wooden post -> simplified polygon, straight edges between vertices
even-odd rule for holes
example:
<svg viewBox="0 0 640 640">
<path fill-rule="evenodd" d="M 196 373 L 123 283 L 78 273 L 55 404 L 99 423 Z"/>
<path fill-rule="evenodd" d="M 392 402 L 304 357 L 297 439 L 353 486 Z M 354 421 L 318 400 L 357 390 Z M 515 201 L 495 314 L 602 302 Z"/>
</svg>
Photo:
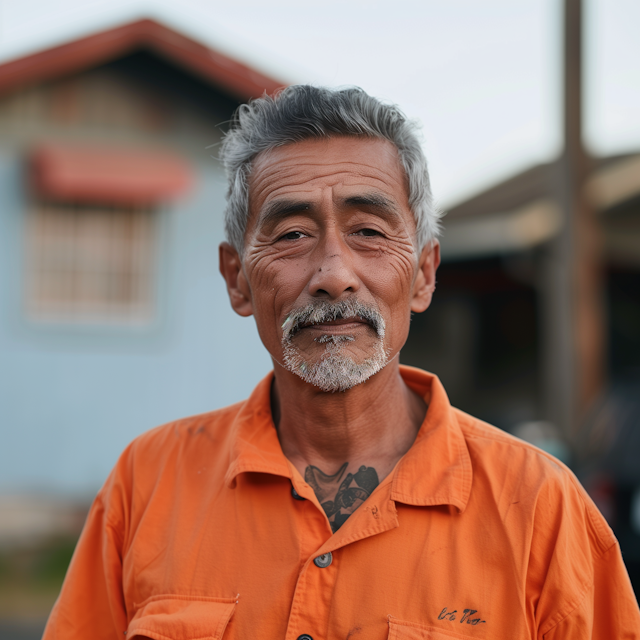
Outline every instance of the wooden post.
<svg viewBox="0 0 640 640">
<path fill-rule="evenodd" d="M 563 213 L 563 225 L 560 232 L 543 253 L 541 269 L 542 319 L 542 385 L 546 417 L 558 426 L 570 443 L 588 407 L 602 389 L 605 373 L 605 333 L 601 254 L 598 224 L 583 187 L 589 171 L 589 162 L 582 140 L 582 26 L 583 20 L 581 0 L 564 0 L 564 104 L 563 109 L 564 147 L 553 178 L 556 197 Z"/>
</svg>

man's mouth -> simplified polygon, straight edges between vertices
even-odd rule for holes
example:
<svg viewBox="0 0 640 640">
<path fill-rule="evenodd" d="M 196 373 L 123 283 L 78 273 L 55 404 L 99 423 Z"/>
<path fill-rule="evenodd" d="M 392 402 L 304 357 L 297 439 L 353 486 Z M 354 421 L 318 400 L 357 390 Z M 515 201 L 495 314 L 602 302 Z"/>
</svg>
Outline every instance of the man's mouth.
<svg viewBox="0 0 640 640">
<path fill-rule="evenodd" d="M 282 325 L 283 335 L 283 341 L 289 341 L 298 333 L 304 329 L 308 329 L 314 332 L 321 332 L 328 335 L 344 335 L 362 328 L 363 325 L 371 327 L 380 338 L 384 338 L 385 328 L 384 319 L 375 306 L 363 303 L 355 299 L 336 302 L 322 301 L 316 301 L 304 307 L 292 310 Z"/>
<path fill-rule="evenodd" d="M 370 326 L 372 324 L 360 318 L 352 316 L 352 317 L 343 318 L 315 323 L 304 323 L 299 326 L 298 332 L 304 329 L 313 329 L 327 333 L 332 333 L 337 332 L 342 333 L 359 329 L 363 326 Z"/>
</svg>

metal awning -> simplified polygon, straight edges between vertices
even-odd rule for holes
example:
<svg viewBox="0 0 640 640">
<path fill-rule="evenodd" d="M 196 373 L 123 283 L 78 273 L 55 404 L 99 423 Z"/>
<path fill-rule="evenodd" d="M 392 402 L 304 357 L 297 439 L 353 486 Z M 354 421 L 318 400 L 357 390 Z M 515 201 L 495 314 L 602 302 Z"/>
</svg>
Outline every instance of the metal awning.
<svg viewBox="0 0 640 640">
<path fill-rule="evenodd" d="M 591 176 L 586 185 L 587 193 L 599 213 L 619 205 L 640 195 L 640 155 L 636 154 L 611 163 L 599 169 Z"/>
<path fill-rule="evenodd" d="M 558 178 L 555 163 L 535 166 L 496 185 L 453 207 L 443 221 L 444 232 L 441 244 L 443 260 L 473 259 L 516 252 L 531 248 L 550 240 L 561 229 L 563 217 L 558 204 L 554 199 L 554 186 Z M 604 235 L 604 247 L 610 259 L 638 264 L 640 259 L 640 225 L 630 220 L 624 226 L 619 219 L 614 225 L 610 215 L 640 200 L 640 153 L 596 160 L 594 168 L 585 185 L 585 191 L 591 205 L 602 221 Z"/>
<path fill-rule="evenodd" d="M 536 246 L 552 238 L 558 231 L 562 223 L 561 212 L 553 200 L 549 198 L 541 198 L 513 210 L 474 217 L 455 218 L 450 221 L 444 218 L 444 231 L 441 243 L 441 248 L 443 259 L 475 258 L 516 252 Z"/>
<path fill-rule="evenodd" d="M 48 200 L 89 204 L 150 205 L 173 198 L 185 192 L 193 182 L 191 171 L 187 162 L 177 154 L 162 150 L 94 145 L 75 145 L 59 143 L 49 143 L 38 146 L 33 152 L 31 158 L 32 183 L 39 196 Z"/>
</svg>

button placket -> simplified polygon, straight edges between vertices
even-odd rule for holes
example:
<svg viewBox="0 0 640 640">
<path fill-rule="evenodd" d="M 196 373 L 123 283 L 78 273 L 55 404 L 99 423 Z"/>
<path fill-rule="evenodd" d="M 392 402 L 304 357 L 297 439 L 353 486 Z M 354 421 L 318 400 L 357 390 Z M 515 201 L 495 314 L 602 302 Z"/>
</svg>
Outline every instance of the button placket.
<svg viewBox="0 0 640 640">
<path fill-rule="evenodd" d="M 301 637 L 315 638 L 319 634 L 324 637 L 323 629 L 326 627 L 331 606 L 336 577 L 335 564 L 328 568 L 333 562 L 333 555 L 330 551 L 318 556 L 310 556 L 301 571 L 293 597 L 286 637 L 286 640 L 297 640 Z M 319 557 L 323 566 L 318 567 L 316 561 Z"/>
<path fill-rule="evenodd" d="M 359 541 L 382 533 L 399 526 L 395 502 L 389 496 L 391 484 L 387 483 L 382 489 L 388 493 L 378 496 L 377 500 L 358 509 L 350 518 L 351 526 L 348 532 L 342 529 L 324 540 L 314 549 L 306 549 L 312 553 L 302 553 L 307 559 L 301 570 L 293 596 L 286 636 L 286 640 L 297 640 L 301 637 L 313 638 L 312 632 L 325 637 L 327 623 L 331 624 L 330 613 L 332 609 L 334 590 L 341 556 L 339 550 L 348 548 Z M 307 500 L 309 508 L 313 507 L 313 520 L 308 515 L 301 521 L 301 526 L 310 528 L 312 522 L 315 541 L 321 538 L 319 514 L 315 501 Z M 322 513 L 322 525 L 327 525 L 326 516 Z M 296 508 L 295 512 L 300 515 L 305 510 Z M 333 555 L 337 551 L 338 557 L 333 565 Z"/>
</svg>

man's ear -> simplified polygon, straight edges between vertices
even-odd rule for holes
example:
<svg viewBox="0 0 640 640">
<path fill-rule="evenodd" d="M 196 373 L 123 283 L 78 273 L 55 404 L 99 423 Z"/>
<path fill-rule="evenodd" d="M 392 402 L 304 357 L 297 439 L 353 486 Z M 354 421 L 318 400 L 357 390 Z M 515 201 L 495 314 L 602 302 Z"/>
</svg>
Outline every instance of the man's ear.
<svg viewBox="0 0 640 640">
<path fill-rule="evenodd" d="M 431 303 L 436 284 L 436 271 L 440 263 L 440 247 L 439 242 L 434 240 L 428 243 L 423 250 L 419 259 L 418 270 L 413 289 L 413 295 L 411 303 L 411 311 L 418 313 L 425 311 Z"/>
<path fill-rule="evenodd" d="M 227 242 L 222 242 L 219 248 L 219 268 L 222 275 L 226 282 L 227 289 L 232 308 L 241 316 L 246 317 L 253 314 L 253 310 L 250 289 L 242 267 L 242 261 L 236 249 Z"/>
</svg>

